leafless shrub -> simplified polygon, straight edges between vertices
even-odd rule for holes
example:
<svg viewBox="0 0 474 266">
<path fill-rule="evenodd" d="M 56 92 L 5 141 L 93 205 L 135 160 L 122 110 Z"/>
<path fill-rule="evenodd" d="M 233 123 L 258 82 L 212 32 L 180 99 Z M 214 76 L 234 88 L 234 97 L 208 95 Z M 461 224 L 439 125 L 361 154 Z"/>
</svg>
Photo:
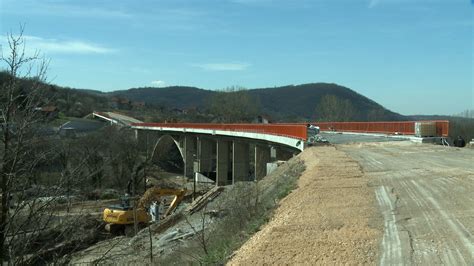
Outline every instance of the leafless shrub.
<svg viewBox="0 0 474 266">
<path fill-rule="evenodd" d="M 48 61 L 41 57 L 38 52 L 31 54 L 26 52 L 23 34 L 24 30 L 21 26 L 19 34 L 10 33 L 7 35 L 8 47 L 2 47 L 0 62 L 8 76 L 0 85 L 0 137 L 1 141 L 0 154 L 1 203 L 0 212 L 0 264 L 6 263 L 13 264 L 44 263 L 82 246 L 87 242 L 96 241 L 97 224 L 81 212 L 81 208 L 76 208 L 75 214 L 68 213 L 74 197 L 72 190 L 84 181 L 81 177 L 89 178 L 98 171 L 92 171 L 83 176 L 82 170 L 90 158 L 87 156 L 77 159 L 71 164 L 72 152 L 69 146 L 60 141 L 57 136 L 46 133 L 46 120 L 39 108 L 50 104 L 49 99 L 45 96 Z M 53 181 L 54 185 L 44 186 L 39 184 L 40 173 L 44 167 L 50 165 L 52 160 L 58 160 L 61 169 L 59 175 Z"/>
</svg>

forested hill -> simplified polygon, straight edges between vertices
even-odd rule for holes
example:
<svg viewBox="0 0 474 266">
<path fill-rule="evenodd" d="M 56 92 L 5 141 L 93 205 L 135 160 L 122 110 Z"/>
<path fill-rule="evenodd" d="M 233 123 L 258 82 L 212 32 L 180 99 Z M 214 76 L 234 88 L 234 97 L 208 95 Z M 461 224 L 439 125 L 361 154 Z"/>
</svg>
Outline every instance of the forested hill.
<svg viewBox="0 0 474 266">
<path fill-rule="evenodd" d="M 194 87 L 178 86 L 171 86 L 173 87 L 154 88 L 156 87 L 146 88 L 136 88 L 120 91 L 116 91 L 108 93 L 110 95 L 126 98 L 132 101 L 140 102 L 141 101 L 151 105 L 160 106 L 171 108 L 187 109 L 192 108 L 200 108 L 204 109 L 214 91 L 199 89 Z"/>
<path fill-rule="evenodd" d="M 244 120 L 254 115 L 265 115 L 274 121 L 298 121 L 311 120 L 344 121 L 406 120 L 410 118 L 390 111 L 368 98 L 348 88 L 334 84 L 326 83 L 310 83 L 312 84 L 295 85 L 271 88 L 251 89 L 244 92 L 245 97 L 240 99 L 251 99 L 242 105 L 235 101 L 233 106 L 224 104 L 223 109 L 228 108 L 236 109 L 252 102 L 258 108 L 250 108 L 256 111 Z M 176 86 L 161 88 L 137 88 L 106 93 L 92 90 L 83 90 L 67 88 L 54 85 L 45 85 L 46 92 L 45 96 L 53 101 L 48 105 L 55 105 L 67 116 L 82 117 L 95 110 L 110 111 L 114 110 L 135 111 L 134 115 L 163 113 L 167 110 L 182 110 L 184 114 L 188 109 L 202 115 L 199 121 L 212 120 L 219 116 L 219 112 L 212 111 L 211 105 L 215 105 L 216 99 L 223 99 L 215 96 L 222 92 L 201 89 L 193 87 Z M 7 80 L 8 74 L 0 71 L 0 86 Z M 33 80 L 23 79 L 20 86 L 26 89 Z M 166 119 L 166 115 L 156 117 L 160 119 Z M 234 95 L 242 98 L 242 93 Z M 205 114 L 210 111 L 210 116 Z"/>
<path fill-rule="evenodd" d="M 323 111 L 332 113 L 343 112 L 350 114 L 339 113 L 342 116 L 347 116 L 347 120 L 404 120 L 406 117 L 388 110 L 379 104 L 364 96 L 359 94 L 348 88 L 334 84 L 324 83 L 310 83 L 312 84 L 296 85 L 270 88 L 254 89 L 246 91 L 250 96 L 260 102 L 261 112 L 277 120 L 314 119 L 320 119 L 316 113 Z M 192 87 L 168 87 L 164 88 L 142 88 L 119 91 L 111 93 L 116 96 L 127 98 L 133 101 L 143 101 L 149 104 L 154 104 L 168 107 L 185 109 L 199 107 L 197 108 L 206 109 L 206 105 L 216 92 Z M 325 100 L 327 105 L 333 105 L 325 110 L 317 110 L 318 105 Z M 330 98 L 328 96 L 335 96 Z"/>
<path fill-rule="evenodd" d="M 109 103 L 110 100 L 107 95 L 99 91 L 74 89 L 60 86 L 43 83 L 42 90 L 42 100 L 40 104 L 44 106 L 56 106 L 60 111 L 62 113 L 72 117 L 82 117 L 90 113 L 94 110 L 103 110 L 109 108 L 110 104 Z M 19 89 L 27 93 L 36 81 L 32 78 L 21 78 L 18 82 Z M 10 78 L 9 74 L 3 71 L 0 71 L 0 102 L 3 95 L 4 96 L 4 87 Z"/>
<path fill-rule="evenodd" d="M 348 88 L 336 84 L 324 83 L 313 83 L 309 84 L 250 90 L 250 93 L 256 95 L 259 99 L 265 111 L 271 114 L 279 113 L 312 119 L 319 119 L 321 111 L 328 112 L 336 112 L 345 111 L 349 113 L 346 120 L 401 120 L 406 119 L 404 116 L 390 111 L 372 100 Z M 326 102 L 327 105 L 333 105 L 325 110 L 321 110 L 322 106 L 318 106 L 327 99 L 327 95 L 336 96 L 330 102 Z M 338 110 L 340 108 L 347 110 Z"/>
</svg>

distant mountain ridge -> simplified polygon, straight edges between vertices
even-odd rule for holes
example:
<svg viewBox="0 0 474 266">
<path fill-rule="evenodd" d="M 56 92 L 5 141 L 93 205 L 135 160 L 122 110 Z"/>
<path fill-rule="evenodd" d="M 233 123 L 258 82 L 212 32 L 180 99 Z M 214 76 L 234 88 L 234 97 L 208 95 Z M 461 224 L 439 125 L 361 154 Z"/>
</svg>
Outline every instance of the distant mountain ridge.
<svg viewBox="0 0 474 266">
<path fill-rule="evenodd" d="M 117 96 L 126 98 L 132 101 L 142 101 L 148 104 L 157 105 L 172 108 L 188 109 L 191 108 L 203 108 L 207 99 L 214 93 L 213 91 L 201 89 L 195 87 L 179 86 L 173 86 L 169 87 L 164 87 L 158 88 L 152 87 L 138 88 L 134 88 L 126 90 L 115 91 L 107 93 L 109 95 Z"/>
<path fill-rule="evenodd" d="M 145 110 L 150 114 L 161 112 L 166 109 L 171 110 L 185 110 L 199 110 L 198 112 L 204 120 L 213 118 L 206 115 L 211 99 L 220 92 L 185 86 L 176 86 L 160 88 L 150 87 L 108 92 L 103 92 L 94 90 L 74 89 L 49 84 L 45 84 L 45 97 L 53 100 L 49 103 L 57 106 L 59 110 L 68 116 L 82 117 L 94 111 L 129 110 L 136 108 L 139 115 Z M 338 99 L 332 103 L 342 103 L 340 109 L 346 108 L 351 111 L 343 113 L 350 116 L 350 121 L 375 121 L 387 120 L 392 121 L 413 119 L 385 109 L 382 105 L 346 87 L 330 83 L 311 83 L 309 84 L 281 86 L 281 87 L 251 89 L 246 91 L 251 98 L 257 99 L 260 105 L 260 113 L 277 122 L 315 121 L 320 119 L 321 110 L 316 110 L 327 95 Z M 8 79 L 8 73 L 0 71 L 0 86 Z M 32 80 L 22 79 L 19 86 L 27 89 Z M 327 113 L 337 113 L 339 105 L 335 104 L 330 108 L 326 108 Z M 338 117 L 347 118 L 343 115 Z"/>
<path fill-rule="evenodd" d="M 406 120 L 407 117 L 386 109 L 381 105 L 370 99 L 346 87 L 330 83 L 309 83 L 311 84 L 293 85 L 270 88 L 251 89 L 247 91 L 252 97 L 257 97 L 261 104 L 262 113 L 269 115 L 271 117 L 285 120 L 304 119 L 308 120 L 317 119 L 317 115 L 314 110 L 324 95 L 333 95 L 343 100 L 349 100 L 357 113 L 354 118 L 356 120 Z M 217 91 L 206 90 L 193 87 L 172 86 L 174 87 L 154 88 L 137 88 L 121 91 L 115 91 L 107 94 L 126 98 L 132 101 L 142 101 L 148 104 L 159 105 L 171 108 L 178 108 L 182 109 L 195 108 L 205 109 L 207 103 L 212 96 Z M 370 114 L 377 114 L 377 117 L 371 117 Z"/>
</svg>

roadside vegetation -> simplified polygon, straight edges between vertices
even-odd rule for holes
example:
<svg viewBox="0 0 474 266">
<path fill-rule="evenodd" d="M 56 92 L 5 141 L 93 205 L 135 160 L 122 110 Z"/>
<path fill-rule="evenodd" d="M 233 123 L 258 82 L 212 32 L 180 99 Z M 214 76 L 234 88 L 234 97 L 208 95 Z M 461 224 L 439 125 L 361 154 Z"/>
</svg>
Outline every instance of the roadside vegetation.
<svg viewBox="0 0 474 266">
<path fill-rule="evenodd" d="M 214 201 L 209 204 L 204 210 L 197 214 L 205 226 L 189 243 L 178 248 L 164 258 L 160 258 L 160 263 L 167 265 L 197 264 L 202 265 L 220 265 L 225 263 L 240 246 L 244 243 L 265 224 L 271 219 L 273 211 L 278 207 L 279 201 L 296 188 L 298 178 L 305 169 L 304 162 L 296 157 L 281 166 L 274 172 L 258 182 L 239 182 L 231 186 L 227 186 L 224 192 Z M 211 215 L 219 217 L 213 219 Z M 212 220 L 212 224 L 207 221 Z"/>
<path fill-rule="evenodd" d="M 66 120 L 66 115 L 79 116 L 91 111 L 94 105 L 88 103 L 88 97 L 77 92 L 57 91 L 47 84 L 47 75 L 48 62 L 38 53 L 26 54 L 22 27 L 19 34 L 11 33 L 7 35 L 9 47 L 2 50 L 0 61 L 4 71 L 0 77 L 0 187 L 1 191 L 0 222 L 0 264 L 6 263 L 11 264 L 53 263 L 63 255 L 85 247 L 103 238 L 98 227 L 103 226 L 98 221 L 88 215 L 89 210 L 84 210 L 76 203 L 103 198 L 117 198 L 124 193 L 131 179 L 135 193 L 140 193 L 140 188 L 144 188 L 144 177 L 143 170 L 148 161 L 140 154 L 132 130 L 106 127 L 92 134 L 80 134 L 73 136 L 61 136 L 53 130 Z M 63 98 L 70 103 L 62 107 L 65 113 L 59 115 L 56 123 L 42 111 L 42 107 L 60 103 Z M 72 104 L 80 99 L 81 104 Z"/>
<path fill-rule="evenodd" d="M 450 123 L 449 136 L 450 134 L 451 139 L 455 139 L 459 136 L 463 137 L 467 143 L 472 140 L 474 140 L 474 118 L 453 117 L 449 119 Z"/>
</svg>

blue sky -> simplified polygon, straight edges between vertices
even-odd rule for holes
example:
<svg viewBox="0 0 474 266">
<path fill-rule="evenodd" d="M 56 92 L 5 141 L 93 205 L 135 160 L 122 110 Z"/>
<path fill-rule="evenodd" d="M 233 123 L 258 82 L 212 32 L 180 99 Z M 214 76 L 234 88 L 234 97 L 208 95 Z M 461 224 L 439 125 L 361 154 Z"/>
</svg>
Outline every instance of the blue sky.
<svg viewBox="0 0 474 266">
<path fill-rule="evenodd" d="M 391 110 L 405 114 L 451 114 L 474 108 L 473 31 L 473 17 L 474 7 L 470 0 L 153 0 L 0 0 L 0 43 L 4 43 L 4 35 L 10 31 L 17 31 L 19 23 L 24 23 L 28 49 L 40 49 L 51 61 L 48 75 L 52 83 L 64 86 L 107 91 L 147 86 L 189 85 L 209 89 L 219 89 L 235 85 L 250 88 L 268 87 L 316 82 L 329 82 L 346 86 L 378 102 Z"/>
</svg>

